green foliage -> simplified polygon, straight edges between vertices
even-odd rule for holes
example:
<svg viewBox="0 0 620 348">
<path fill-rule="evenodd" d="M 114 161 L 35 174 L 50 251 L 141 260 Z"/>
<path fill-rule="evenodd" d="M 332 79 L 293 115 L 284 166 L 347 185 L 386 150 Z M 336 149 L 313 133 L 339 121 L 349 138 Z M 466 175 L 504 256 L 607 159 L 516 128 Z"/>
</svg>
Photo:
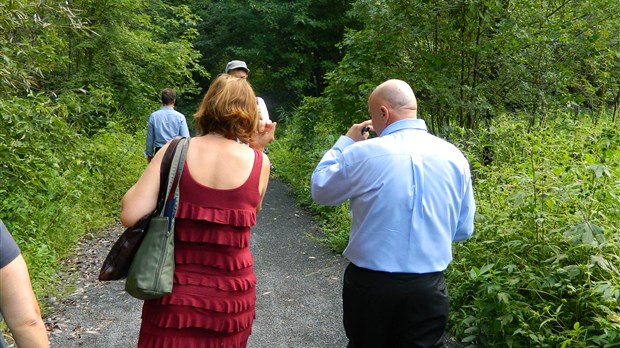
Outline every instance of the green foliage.
<svg viewBox="0 0 620 348">
<path fill-rule="evenodd" d="M 16 93 L 24 95 L 32 91 L 41 91 L 44 76 L 63 66 L 67 62 L 68 56 L 64 53 L 67 42 L 61 38 L 63 31 L 78 32 L 84 29 L 82 19 L 68 7 L 64 5 L 65 1 L 19 0 L 21 1 L 4 1 L 0 3 L 0 28 L 2 28 L 0 35 L 0 97 L 10 96 Z"/>
<path fill-rule="evenodd" d="M 276 143 L 269 146 L 270 150 L 274 150 L 270 157 L 273 157 L 277 174 L 291 184 L 294 189 L 303 192 L 299 197 L 301 204 L 311 204 L 309 197 L 309 175 L 318 161 L 322 156 L 325 148 L 315 146 L 319 142 L 326 146 L 335 139 L 334 130 L 329 128 L 332 123 L 330 116 L 331 111 L 322 98 L 307 97 L 303 106 L 297 109 L 293 117 L 294 121 L 289 124 L 286 130 L 286 136 L 280 137 Z"/>
<path fill-rule="evenodd" d="M 114 99 L 114 95 L 111 91 L 90 86 L 88 89 L 81 89 L 74 91 L 66 91 L 52 100 L 65 109 L 64 111 L 68 116 L 68 120 L 81 134 L 92 135 L 105 128 L 110 122 L 117 121 L 123 121 L 122 114 L 117 111 L 118 105 Z M 129 127 L 128 121 L 123 124 Z"/>
<path fill-rule="evenodd" d="M 35 289 L 39 295 L 55 293 L 54 275 L 59 267 L 59 260 L 68 255 L 77 239 L 86 231 L 106 226 L 115 220 L 118 214 L 118 202 L 126 190 L 137 178 L 144 164 L 144 160 L 139 151 L 141 144 L 140 138 L 125 133 L 112 123 L 91 138 L 80 135 L 68 122 L 69 116 L 66 105 L 50 102 L 46 96 L 31 96 L 26 98 L 4 99 L 0 101 L 0 116 L 4 127 L 0 128 L 0 181 L 4 183 L 0 189 L 0 215 L 11 231 L 27 260 Z"/>
<path fill-rule="evenodd" d="M 223 72 L 226 62 L 232 59 L 240 59 L 247 62 L 251 70 L 250 79 L 259 95 L 264 98 L 270 110 L 289 109 L 305 96 L 319 96 L 325 86 L 324 75 L 335 67 L 342 54 L 336 46 L 347 26 L 356 24 L 345 15 L 352 1 L 307 0 L 285 1 L 277 0 L 254 0 L 245 2 L 229 1 L 190 1 L 190 6 L 203 20 L 198 26 L 200 34 L 196 41 L 196 46 L 203 55 L 202 63 L 208 71 L 215 75 Z M 280 120 L 279 116 L 272 112 L 274 119 Z"/>
<path fill-rule="evenodd" d="M 487 134 L 479 134 L 462 145 L 471 153 L 477 205 L 476 230 L 472 241 L 455 246 L 455 259 L 448 272 L 452 301 L 452 332 L 457 335 L 466 334 L 462 342 L 480 346 L 504 345 L 509 347 L 550 346 L 609 346 L 620 337 L 620 240 L 616 222 L 620 217 L 618 201 L 619 189 L 620 132 L 606 124 L 592 127 L 589 121 L 567 118 L 529 133 L 527 122 L 507 118 L 492 124 Z M 483 167 L 478 148 L 490 138 L 495 140 L 493 163 Z"/>
<path fill-rule="evenodd" d="M 79 3 L 79 9 L 88 21 L 90 30 L 77 35 L 67 34 L 70 62 L 66 69 L 58 71 L 54 79 L 49 80 L 48 87 L 60 90 L 59 95 L 67 91 L 84 90 L 88 93 L 95 93 L 99 89 L 108 92 L 116 104 L 113 109 L 122 110 L 128 120 L 127 125 L 143 127 L 149 110 L 157 106 L 160 90 L 166 87 L 176 88 L 179 96 L 197 94 L 199 90 L 193 80 L 193 75 L 206 75 L 205 71 L 197 63 L 201 55 L 193 48 L 191 42 L 197 35 L 195 28 L 198 18 L 190 12 L 186 6 L 172 6 L 160 1 L 123 0 L 121 1 L 83 1 Z M 91 129 L 97 130 L 94 125 L 106 126 L 96 122 L 91 124 Z M 99 118 L 103 115 L 92 115 Z"/>
<path fill-rule="evenodd" d="M 196 96 L 200 91 L 193 80 L 193 76 L 209 76 L 198 63 L 201 54 L 193 49 L 192 42 L 197 36 L 196 25 L 199 20 L 185 5 L 172 6 L 163 1 L 124 0 L 114 1 L 99 1 L 85 0 L 71 3 L 61 0 L 44 1 L 23 0 L 0 3 L 0 26 L 3 32 L 0 36 L 0 96 L 24 96 L 33 91 L 46 94 L 53 100 L 64 99 L 72 114 L 72 120 L 85 133 L 91 135 L 105 127 L 109 121 L 121 121 L 122 125 L 134 130 L 143 127 L 150 110 L 158 106 L 159 91 L 165 87 L 173 87 L 178 90 L 179 99 Z"/>
<path fill-rule="evenodd" d="M 270 145 L 270 158 L 274 164 L 274 174 L 288 183 L 295 191 L 298 204 L 312 209 L 320 218 L 322 230 L 325 236 L 323 241 L 337 252 L 341 252 L 347 244 L 350 222 L 347 203 L 336 208 L 316 205 L 311 199 L 309 187 L 311 174 L 314 168 L 324 153 L 336 140 L 339 135 L 339 130 L 333 128 L 333 112 L 324 98 L 305 97 L 303 105 L 295 111 L 287 128 L 285 136 L 279 136 L 277 141 Z"/>
<path fill-rule="evenodd" d="M 135 182 L 145 163 L 141 152 L 144 136 L 144 123 L 149 114 L 159 103 L 159 91 L 165 87 L 175 87 L 180 97 L 199 93 L 192 77 L 208 75 L 198 63 L 200 56 L 191 43 L 196 37 L 195 25 L 199 19 L 184 5 L 174 6 L 165 1 L 122 0 L 108 1 L 19 0 L 0 2 L 0 9 L 0 130 L 0 215 L 15 237 L 29 265 L 34 287 L 39 296 L 52 294 L 58 289 L 54 281 L 61 259 L 69 255 L 77 239 L 87 231 L 105 226 L 117 219 L 119 201 L 123 193 Z"/>
<path fill-rule="evenodd" d="M 409 82 L 418 97 L 419 107 L 433 132 L 439 134 L 449 125 L 474 129 L 491 119 L 506 112 L 525 112 L 531 125 L 543 124 L 548 116 L 557 114 L 569 106 L 580 112 L 588 112 L 594 115 L 605 114 L 610 107 L 620 108 L 620 47 L 617 34 L 620 23 L 611 13 L 620 12 L 620 3 L 613 0 L 592 0 L 585 4 L 573 2 L 522 1 L 517 5 L 508 1 L 451 1 L 357 0 L 349 14 L 364 25 L 362 29 L 348 31 L 340 47 L 345 53 L 338 67 L 328 74 L 326 92 L 335 108 L 337 124 L 349 126 L 363 108 L 369 89 L 389 78 L 399 78 Z"/>
</svg>

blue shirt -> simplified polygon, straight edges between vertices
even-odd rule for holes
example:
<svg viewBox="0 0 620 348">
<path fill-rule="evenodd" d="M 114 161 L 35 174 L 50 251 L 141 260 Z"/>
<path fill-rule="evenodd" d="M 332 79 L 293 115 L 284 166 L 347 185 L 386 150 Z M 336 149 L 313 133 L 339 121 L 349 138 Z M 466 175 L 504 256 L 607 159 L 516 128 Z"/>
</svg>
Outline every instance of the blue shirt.
<svg viewBox="0 0 620 348">
<path fill-rule="evenodd" d="M 425 121 L 418 119 L 404 119 L 396 122 L 385 128 L 380 137 L 357 142 L 346 136 L 341 136 L 336 143 L 322 158 L 311 176 L 311 194 L 316 203 L 324 205 L 337 205 L 350 199 L 351 227 L 349 242 L 343 254 L 357 266 L 378 271 L 412 273 L 426 273 L 444 271 L 452 260 L 452 242 L 468 239 L 472 234 L 475 206 L 469 164 L 463 154 L 453 145 L 428 133 Z"/>
<path fill-rule="evenodd" d="M 154 156 L 154 147 L 161 147 L 176 136 L 189 137 L 189 133 L 187 123 L 184 115 L 178 112 L 171 106 L 162 106 L 160 109 L 152 113 L 149 118 L 147 128 L 146 145 L 144 154 L 148 156 Z"/>
</svg>

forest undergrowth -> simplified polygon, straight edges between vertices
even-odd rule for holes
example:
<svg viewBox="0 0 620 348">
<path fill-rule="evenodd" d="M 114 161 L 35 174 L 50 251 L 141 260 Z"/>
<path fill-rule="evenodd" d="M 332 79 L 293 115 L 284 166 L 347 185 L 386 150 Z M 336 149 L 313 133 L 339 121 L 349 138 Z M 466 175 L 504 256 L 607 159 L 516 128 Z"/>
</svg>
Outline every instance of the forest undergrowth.
<svg viewBox="0 0 620 348">
<path fill-rule="evenodd" d="M 451 331 L 465 346 L 562 347 L 620 346 L 620 234 L 617 227 L 620 216 L 620 131 L 612 122 L 600 120 L 596 123 L 585 114 L 578 118 L 567 114 L 548 121 L 544 124 L 531 127 L 526 117 L 501 117 L 489 124 L 486 129 L 476 132 L 455 128 L 442 135 L 462 149 L 470 161 L 477 207 L 474 235 L 469 241 L 454 244 L 454 260 L 447 272 L 451 298 Z M 277 171 L 295 188 L 299 202 L 313 209 L 327 234 L 324 240 L 334 251 L 341 252 L 347 243 L 350 220 L 347 203 L 335 207 L 316 206 L 311 200 L 309 193 L 309 177 L 318 160 L 338 136 L 331 129 L 314 128 L 316 142 L 314 146 L 292 146 L 298 130 L 294 124 L 272 150 Z"/>
</svg>

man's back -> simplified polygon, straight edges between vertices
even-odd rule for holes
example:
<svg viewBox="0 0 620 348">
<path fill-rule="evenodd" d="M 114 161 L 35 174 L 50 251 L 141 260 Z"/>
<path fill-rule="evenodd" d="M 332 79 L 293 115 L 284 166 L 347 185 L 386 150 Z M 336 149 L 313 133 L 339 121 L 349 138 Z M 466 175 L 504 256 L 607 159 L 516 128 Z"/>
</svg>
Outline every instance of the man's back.
<svg viewBox="0 0 620 348">
<path fill-rule="evenodd" d="M 468 238 L 473 232 L 475 205 L 468 161 L 456 147 L 428 133 L 426 123 L 417 117 L 417 101 L 411 87 L 403 80 L 391 79 L 377 86 L 368 98 L 368 112 L 370 119 L 353 125 L 323 156 L 311 176 L 311 194 L 317 204 L 336 205 L 350 199 L 351 227 L 349 242 L 343 254 L 350 261 L 343 278 L 343 321 L 350 348 L 371 347 L 442 347 L 449 313 L 449 300 L 443 272 L 452 260 L 451 242 Z M 379 137 L 368 140 L 368 130 L 374 131 Z"/>
<path fill-rule="evenodd" d="M 313 189 L 321 204 L 337 204 L 349 198 L 352 215 L 351 235 L 344 255 L 358 266 L 381 271 L 420 273 L 443 271 L 451 260 L 451 241 L 464 240 L 471 234 L 470 223 L 473 218 L 473 194 L 470 189 L 469 165 L 462 153 L 453 145 L 428 133 L 423 120 L 402 120 L 388 127 L 380 137 L 352 144 L 344 149 L 340 161 L 344 169 L 338 176 L 317 172 L 313 176 Z"/>
<path fill-rule="evenodd" d="M 150 115 L 149 123 L 152 123 L 155 133 L 155 146 L 160 147 L 176 136 L 189 136 L 189 133 L 184 115 L 169 106 L 164 106 Z"/>
<path fill-rule="evenodd" d="M 184 115 L 174 110 L 174 106 L 176 102 L 176 91 L 171 88 L 164 88 L 160 93 L 160 99 L 163 106 L 158 110 L 152 113 L 149 118 L 147 126 L 146 144 L 144 153 L 147 157 L 148 163 L 157 151 L 170 140 L 176 136 L 189 137 L 189 131 L 187 125 L 186 120 Z"/>
<path fill-rule="evenodd" d="M 160 109 L 152 113 L 148 119 L 145 154 L 148 157 L 152 157 L 156 151 L 164 145 L 170 140 L 176 136 L 189 137 L 189 132 L 184 115 L 178 112 L 171 106 L 162 106 Z"/>
<path fill-rule="evenodd" d="M 344 255 L 358 266 L 385 271 L 419 273 L 443 271 L 451 260 L 451 241 L 466 239 L 471 232 L 464 227 L 469 225 L 458 220 L 473 218 L 473 212 L 469 213 L 469 207 L 462 207 L 470 186 L 469 165 L 462 153 L 451 144 L 420 129 L 406 127 L 380 137 L 352 145 L 350 163 L 359 163 L 348 167 L 352 181 L 359 185 L 359 192 L 351 198 L 350 205 L 354 216 L 350 240 Z M 365 148 L 361 151 L 355 151 L 355 145 Z"/>
</svg>

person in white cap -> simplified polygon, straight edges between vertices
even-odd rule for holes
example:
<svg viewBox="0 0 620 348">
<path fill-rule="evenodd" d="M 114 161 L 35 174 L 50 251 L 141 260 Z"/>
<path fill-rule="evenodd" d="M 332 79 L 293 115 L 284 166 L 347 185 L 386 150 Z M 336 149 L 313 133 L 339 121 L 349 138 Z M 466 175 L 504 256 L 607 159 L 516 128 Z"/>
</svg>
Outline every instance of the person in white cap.
<svg viewBox="0 0 620 348">
<path fill-rule="evenodd" d="M 250 70 L 245 62 L 240 60 L 233 60 L 228 62 L 225 69 L 225 72 L 230 75 L 239 78 L 248 79 L 249 74 Z M 267 124 L 271 124 L 274 126 L 276 125 L 270 120 L 268 110 L 264 101 L 261 97 L 256 96 L 256 99 L 261 120 L 261 124 L 260 128 L 262 132 Z M 268 154 L 269 152 L 268 148 L 264 147 L 264 154 Z"/>
<path fill-rule="evenodd" d="M 248 78 L 250 70 L 247 65 L 244 61 L 237 60 L 233 60 L 228 62 L 226 66 L 225 72 L 233 76 L 240 78 Z M 259 109 L 260 116 L 262 121 L 265 121 L 265 123 L 270 123 L 270 120 L 268 110 L 264 101 L 262 98 L 257 96 L 256 98 Z"/>
</svg>

